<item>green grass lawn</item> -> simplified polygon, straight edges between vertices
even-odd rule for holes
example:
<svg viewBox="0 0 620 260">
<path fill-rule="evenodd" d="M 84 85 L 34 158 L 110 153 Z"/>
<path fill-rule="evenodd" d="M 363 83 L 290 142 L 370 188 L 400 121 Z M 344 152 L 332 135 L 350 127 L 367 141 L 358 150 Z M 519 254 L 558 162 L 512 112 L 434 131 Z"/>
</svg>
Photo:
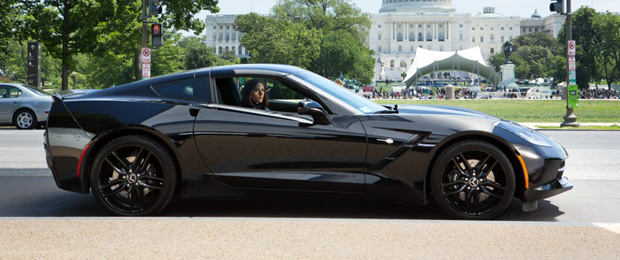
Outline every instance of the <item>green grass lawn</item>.
<svg viewBox="0 0 620 260">
<path fill-rule="evenodd" d="M 502 118 L 518 122 L 562 123 L 566 112 L 566 100 L 373 100 L 380 104 L 397 104 L 402 105 L 409 104 L 436 105 L 457 106 L 476 110 Z M 616 100 L 579 100 L 579 107 L 573 110 L 578 119 L 578 123 L 616 123 L 620 122 L 620 101 Z"/>
</svg>

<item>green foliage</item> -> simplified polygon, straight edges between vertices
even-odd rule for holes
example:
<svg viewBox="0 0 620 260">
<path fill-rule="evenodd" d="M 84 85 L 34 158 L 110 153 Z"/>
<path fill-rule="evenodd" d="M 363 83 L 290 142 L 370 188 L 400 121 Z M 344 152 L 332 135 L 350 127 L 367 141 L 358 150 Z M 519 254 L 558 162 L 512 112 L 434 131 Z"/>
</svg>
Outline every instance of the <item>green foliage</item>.
<svg viewBox="0 0 620 260">
<path fill-rule="evenodd" d="M 601 75 L 608 83 L 620 79 L 620 16 L 609 13 L 605 14 L 599 14 L 593 26 L 594 30 L 598 32 L 601 38 L 597 45 L 600 49 L 600 54 L 599 59 L 601 62 Z M 610 88 L 610 83 L 608 85 Z"/>
<path fill-rule="evenodd" d="M 124 72 L 128 68 L 133 68 L 133 76 L 138 74 L 137 58 L 141 45 L 142 21 L 142 0 L 115 0 L 105 1 L 83 0 L 49 0 L 37 1 L 33 0 L 25 5 L 28 15 L 24 16 L 25 34 L 31 38 L 43 43 L 45 53 L 62 60 L 62 88 L 67 89 L 69 81 L 69 70 L 76 70 L 74 56 L 81 53 L 98 56 L 91 61 L 95 64 L 107 64 L 124 65 L 120 67 L 111 67 L 102 69 L 98 67 L 94 74 L 103 76 L 95 78 L 103 82 L 96 85 L 107 85 L 120 79 L 126 79 L 123 73 L 111 78 L 103 78 L 109 72 Z M 181 0 L 179 1 L 165 1 L 165 12 L 158 18 L 164 23 L 164 28 L 173 29 L 186 29 L 200 31 L 204 28 L 204 23 L 193 16 L 201 10 L 218 11 L 217 0 Z M 154 69 L 156 73 L 163 73 L 178 69 L 180 61 L 176 62 L 169 58 L 174 57 L 180 60 L 179 51 L 171 47 L 162 48 L 160 55 L 162 62 L 158 67 Z M 136 63 L 126 64 L 126 60 L 132 60 Z"/>
<path fill-rule="evenodd" d="M 94 88 L 106 88 L 134 81 L 134 70 L 133 55 L 115 55 L 111 53 L 106 53 L 101 55 L 95 55 L 91 56 L 87 66 L 86 66 L 88 75 L 87 79 L 88 85 Z"/>
<path fill-rule="evenodd" d="M 0 69 L 11 79 L 19 82 L 26 83 L 27 49 L 26 42 L 14 41 L 10 41 L 6 49 L 6 53 L 3 58 L 0 62 Z"/>
<path fill-rule="evenodd" d="M 501 65 L 505 62 L 505 58 L 503 51 L 491 55 L 488 60 L 490 66 L 494 68 L 494 69 L 498 74 L 501 70 Z"/>
<path fill-rule="evenodd" d="M 33 0 L 2 0 L 0 3 L 0 62 L 5 61 L 8 57 L 10 50 L 11 41 L 19 41 L 23 39 L 23 26 L 24 14 L 27 7 Z"/>
<path fill-rule="evenodd" d="M 598 14 L 593 8 L 583 7 L 573 12 L 572 17 L 572 39 L 576 41 L 577 45 L 576 52 L 576 56 L 577 66 L 576 71 L 578 88 L 587 88 L 589 84 L 589 81 L 598 81 L 601 77 L 599 71 L 597 62 L 598 50 L 597 44 L 595 38 L 597 37 L 596 32 L 592 26 L 594 23 Z M 566 46 L 566 33 L 565 28 L 562 28 L 558 35 L 558 41 L 562 46 Z"/>
<path fill-rule="evenodd" d="M 164 22 L 164 28 L 170 27 L 179 30 L 181 29 L 192 30 L 196 32 L 196 34 L 203 31 L 205 27 L 205 23 L 198 18 L 197 19 L 196 14 L 203 10 L 213 13 L 219 12 L 219 8 L 217 5 L 220 0 L 177 0 L 173 1 L 162 1 L 165 5 L 165 10 L 159 19 Z"/>
<path fill-rule="evenodd" d="M 274 63 L 295 65 L 304 68 L 308 68 L 310 63 L 319 56 L 320 49 L 319 45 L 321 36 L 319 31 L 315 29 L 309 29 L 303 24 L 293 22 L 283 19 L 261 16 L 255 13 L 238 16 L 235 25 L 238 31 L 245 33 L 240 43 L 249 51 L 252 58 L 250 61 L 254 63 Z"/>
<path fill-rule="evenodd" d="M 180 34 L 176 34 L 168 33 L 169 37 L 164 39 L 164 45 L 156 49 L 152 49 L 152 60 L 151 75 L 152 77 L 171 73 L 180 71 L 185 69 L 182 60 L 184 56 L 183 49 L 176 44 L 180 38 Z"/>
<path fill-rule="evenodd" d="M 539 32 L 517 37 L 513 41 L 516 47 L 516 51 L 511 55 L 510 59 L 515 65 L 515 78 L 532 79 L 540 77 L 546 78 L 554 77 L 556 81 L 564 81 L 566 65 L 566 60 L 562 45 L 551 36 L 545 33 Z M 503 49 L 502 52 L 494 54 L 489 58 L 489 62 L 496 72 L 500 72 L 500 66 L 506 61 Z"/>
<path fill-rule="evenodd" d="M 585 6 L 572 13 L 572 37 L 577 43 L 576 57 L 577 65 L 576 71 L 578 88 L 587 88 L 590 82 L 599 82 L 604 79 L 611 87 L 611 82 L 620 79 L 620 37 L 620 17 L 610 13 L 598 13 L 595 9 Z M 558 40 L 563 46 L 565 43 L 566 33 L 563 28 L 558 35 Z"/>
<path fill-rule="evenodd" d="M 193 36 L 182 38 L 177 44 L 186 51 L 183 59 L 184 63 L 185 69 L 194 69 L 213 66 L 217 63 L 218 59 L 217 55 L 214 53 L 214 49 L 206 46 L 206 44 L 199 37 Z"/>
<path fill-rule="evenodd" d="M 248 62 L 261 63 L 277 63 L 294 65 L 305 68 L 327 77 L 336 78 L 342 73 L 346 78 L 355 78 L 361 82 L 366 84 L 370 83 L 373 76 L 374 60 L 371 56 L 373 52 L 364 44 L 367 34 L 367 29 L 370 25 L 370 19 L 368 14 L 364 13 L 349 0 L 281 0 L 272 9 L 272 16 L 267 17 L 251 14 L 239 16 L 236 21 L 236 29 L 244 33 L 241 43 L 249 51 L 251 58 Z"/>
<path fill-rule="evenodd" d="M 311 63 L 311 70 L 319 74 L 333 78 L 337 78 L 342 72 L 344 77 L 357 79 L 364 84 L 369 84 L 373 76 L 374 61 L 368 48 L 353 35 L 349 33 L 342 33 L 332 32 L 327 34 L 323 39 L 320 46 L 320 54 L 318 59 Z"/>
</svg>

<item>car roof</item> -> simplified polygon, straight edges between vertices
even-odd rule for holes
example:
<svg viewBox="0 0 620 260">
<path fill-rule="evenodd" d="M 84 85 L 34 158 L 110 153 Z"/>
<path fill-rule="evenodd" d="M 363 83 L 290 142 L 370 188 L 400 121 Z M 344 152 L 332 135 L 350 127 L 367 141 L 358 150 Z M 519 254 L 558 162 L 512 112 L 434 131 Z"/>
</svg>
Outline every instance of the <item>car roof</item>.
<svg viewBox="0 0 620 260">
<path fill-rule="evenodd" d="M 79 97 L 89 98 L 109 96 L 127 92 L 132 90 L 165 82 L 192 78 L 206 76 L 216 76 L 240 74 L 252 74 L 253 72 L 260 73 L 268 71 L 280 74 L 293 74 L 303 72 L 303 69 L 291 65 L 273 64 L 238 64 L 236 65 L 230 65 L 214 67 L 208 67 L 182 72 L 163 75 L 143 80 L 133 82 L 81 95 Z"/>
</svg>

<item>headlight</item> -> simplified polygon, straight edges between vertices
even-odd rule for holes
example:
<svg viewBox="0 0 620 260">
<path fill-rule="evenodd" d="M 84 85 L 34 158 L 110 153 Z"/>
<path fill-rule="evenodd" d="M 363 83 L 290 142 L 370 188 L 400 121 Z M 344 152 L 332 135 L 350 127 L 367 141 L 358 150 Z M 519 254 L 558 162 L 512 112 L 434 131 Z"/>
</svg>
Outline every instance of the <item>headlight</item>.
<svg viewBox="0 0 620 260">
<path fill-rule="evenodd" d="M 499 121 L 494 124 L 520 137 L 531 144 L 548 147 L 552 147 L 552 144 L 550 142 L 550 138 L 532 129 L 528 128 L 516 123 L 509 121 Z"/>
</svg>

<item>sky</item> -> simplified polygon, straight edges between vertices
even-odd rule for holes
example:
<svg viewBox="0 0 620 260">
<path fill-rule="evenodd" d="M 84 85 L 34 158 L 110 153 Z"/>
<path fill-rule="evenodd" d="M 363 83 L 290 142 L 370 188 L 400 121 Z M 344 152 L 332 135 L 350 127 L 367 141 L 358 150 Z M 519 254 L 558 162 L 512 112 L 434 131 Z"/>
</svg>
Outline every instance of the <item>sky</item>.
<svg viewBox="0 0 620 260">
<path fill-rule="evenodd" d="M 495 7 L 496 13 L 512 16 L 530 17 L 536 8 L 543 17 L 551 13 L 549 9 L 550 0 L 527 0 L 509 1 L 503 0 L 499 1 L 479 0 L 452 0 L 452 3 L 458 13 L 467 13 L 476 14 L 483 11 L 483 7 L 490 6 Z M 255 12 L 261 14 L 268 14 L 272 6 L 276 4 L 278 0 L 219 0 L 220 14 L 245 14 L 251 12 Z M 620 1 L 616 0 L 572 0 L 572 11 L 576 10 L 583 5 L 593 7 L 598 11 L 605 11 L 620 12 Z M 378 13 L 381 6 L 382 0 L 353 0 L 354 4 L 365 12 L 372 13 Z M 203 16 L 209 13 L 204 12 Z"/>
</svg>

